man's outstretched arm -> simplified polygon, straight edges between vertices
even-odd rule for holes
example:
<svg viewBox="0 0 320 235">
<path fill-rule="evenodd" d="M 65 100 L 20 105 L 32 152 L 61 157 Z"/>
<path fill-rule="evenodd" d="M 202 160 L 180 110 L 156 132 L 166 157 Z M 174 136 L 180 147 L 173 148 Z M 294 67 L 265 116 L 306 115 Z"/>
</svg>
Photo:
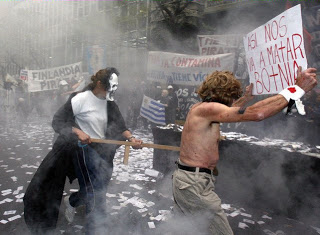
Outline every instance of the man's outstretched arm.
<svg viewBox="0 0 320 235">
<path fill-rule="evenodd" d="M 288 105 L 288 103 L 291 98 L 295 98 L 295 94 L 299 94 L 299 90 L 303 92 L 308 92 L 314 88 L 317 84 L 316 73 L 316 68 L 309 68 L 301 73 L 301 66 L 298 71 L 298 77 L 297 75 L 296 85 L 295 89 L 287 88 L 283 91 L 276 95 L 260 101 L 244 109 L 237 107 L 228 107 L 224 105 L 217 103 L 209 103 L 204 106 L 202 106 L 203 108 L 199 110 L 199 114 L 207 116 L 211 121 L 220 122 L 231 122 L 254 121 L 260 121 L 272 116 L 279 112 Z M 297 89 L 297 93 L 293 92 Z"/>
</svg>

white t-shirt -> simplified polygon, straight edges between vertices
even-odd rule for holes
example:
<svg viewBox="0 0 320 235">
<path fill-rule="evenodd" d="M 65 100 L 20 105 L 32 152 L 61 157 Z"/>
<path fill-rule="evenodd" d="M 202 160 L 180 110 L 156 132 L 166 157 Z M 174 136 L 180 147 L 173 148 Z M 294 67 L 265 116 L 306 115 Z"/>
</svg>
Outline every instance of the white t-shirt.
<svg viewBox="0 0 320 235">
<path fill-rule="evenodd" d="M 89 135 L 92 138 L 96 138 L 101 139 L 105 138 L 105 134 L 107 127 L 108 116 L 107 115 L 107 99 L 100 99 L 93 94 L 89 89 L 88 91 L 82 92 L 73 97 L 71 100 L 72 107 L 75 118 L 76 123 L 78 124 L 82 131 Z"/>
</svg>

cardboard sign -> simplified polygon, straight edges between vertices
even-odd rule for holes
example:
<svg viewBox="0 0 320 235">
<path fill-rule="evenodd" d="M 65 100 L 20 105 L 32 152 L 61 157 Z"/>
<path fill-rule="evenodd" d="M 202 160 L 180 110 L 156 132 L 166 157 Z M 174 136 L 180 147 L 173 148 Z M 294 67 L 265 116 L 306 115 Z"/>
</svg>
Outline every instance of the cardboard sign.
<svg viewBox="0 0 320 235">
<path fill-rule="evenodd" d="M 244 45 L 246 53 L 246 58 L 248 70 L 250 78 L 250 82 L 254 84 L 253 94 L 257 95 L 266 94 L 273 94 L 278 93 L 288 86 L 295 84 L 298 66 L 302 66 L 303 70 L 307 68 L 307 60 L 304 46 L 302 20 L 301 13 L 301 9 L 300 4 L 291 8 L 249 33 L 244 38 Z"/>
</svg>

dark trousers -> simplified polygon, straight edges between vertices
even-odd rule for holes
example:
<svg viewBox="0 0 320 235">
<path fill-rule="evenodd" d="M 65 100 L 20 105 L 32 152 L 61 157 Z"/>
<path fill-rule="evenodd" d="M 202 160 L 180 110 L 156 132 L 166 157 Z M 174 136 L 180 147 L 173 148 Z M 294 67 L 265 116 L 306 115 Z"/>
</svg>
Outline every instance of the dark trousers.
<svg viewBox="0 0 320 235">
<path fill-rule="evenodd" d="M 106 230 L 106 196 L 107 186 L 111 178 L 113 169 L 113 157 L 99 153 L 93 148 L 89 146 L 80 147 L 73 158 L 73 162 L 80 187 L 79 191 L 71 194 L 70 201 L 71 206 L 76 207 L 82 205 L 86 205 L 86 224 L 85 226 L 86 234 L 103 234 Z"/>
</svg>

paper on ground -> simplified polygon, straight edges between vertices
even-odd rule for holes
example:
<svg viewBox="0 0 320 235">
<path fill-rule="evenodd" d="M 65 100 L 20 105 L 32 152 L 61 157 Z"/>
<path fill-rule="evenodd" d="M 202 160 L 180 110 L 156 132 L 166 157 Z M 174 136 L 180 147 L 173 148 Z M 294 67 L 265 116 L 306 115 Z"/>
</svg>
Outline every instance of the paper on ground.
<svg viewBox="0 0 320 235">
<path fill-rule="evenodd" d="M 238 227 L 243 229 L 248 228 L 250 227 L 246 224 L 241 222 L 239 222 Z"/>
<path fill-rule="evenodd" d="M 230 214 L 229 215 L 229 216 L 234 217 L 239 215 L 241 213 L 239 211 L 235 211 Z"/>
<path fill-rule="evenodd" d="M 12 210 L 8 211 L 5 211 L 3 215 L 11 215 L 16 213 L 16 210 Z"/>
<path fill-rule="evenodd" d="M 14 216 L 7 219 L 10 221 L 11 221 L 21 218 L 21 216 L 19 215 Z"/>
<path fill-rule="evenodd" d="M 247 219 L 243 219 L 243 222 L 253 224 L 255 224 L 255 221 Z"/>
<path fill-rule="evenodd" d="M 154 222 L 148 222 L 148 225 L 150 229 L 156 228 L 155 227 L 155 226 Z"/>
</svg>

